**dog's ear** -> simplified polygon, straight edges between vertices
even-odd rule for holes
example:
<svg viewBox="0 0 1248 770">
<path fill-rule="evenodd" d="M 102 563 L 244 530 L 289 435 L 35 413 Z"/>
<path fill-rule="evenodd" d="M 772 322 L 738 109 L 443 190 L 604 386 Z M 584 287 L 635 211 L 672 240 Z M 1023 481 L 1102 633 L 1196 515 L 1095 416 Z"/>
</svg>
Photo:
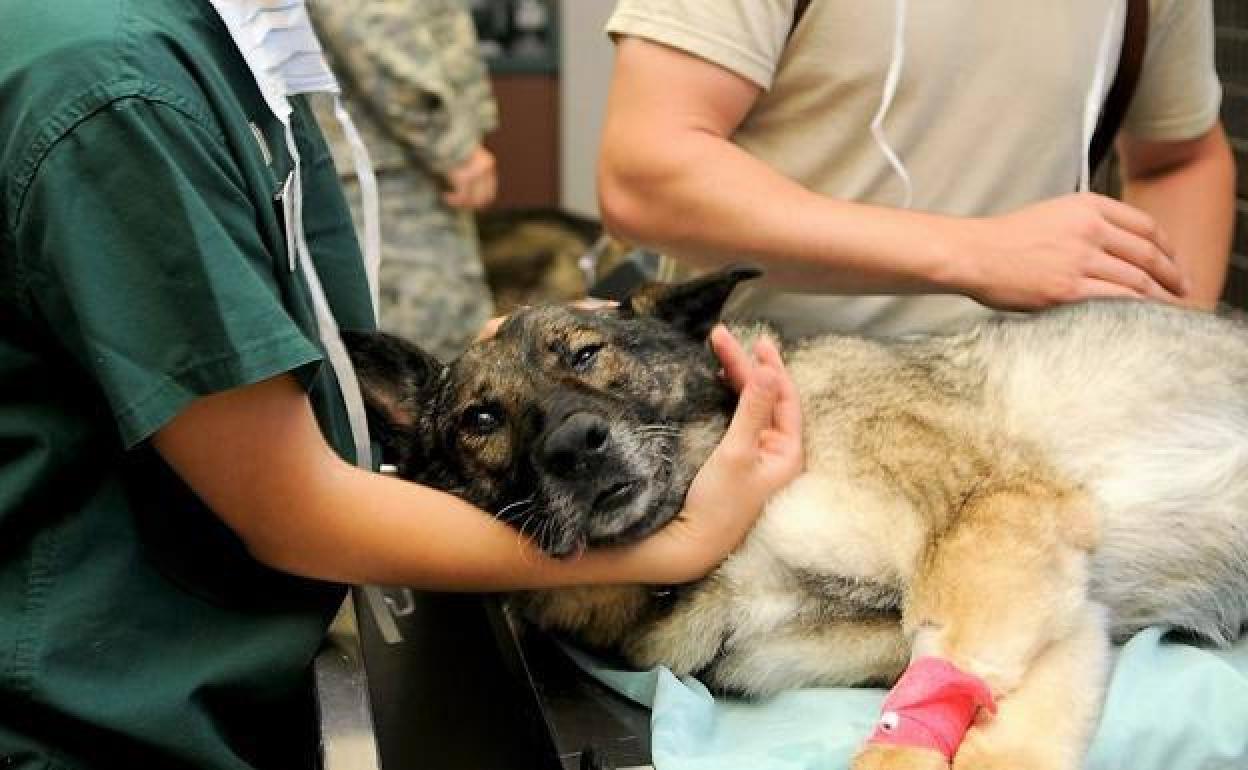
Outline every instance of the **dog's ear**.
<svg viewBox="0 0 1248 770">
<path fill-rule="evenodd" d="M 380 441 L 388 456 L 392 457 L 411 445 L 413 432 L 428 409 L 445 367 L 438 359 L 397 336 L 382 332 L 343 331 L 341 335 L 354 367 L 368 414 L 370 429 L 374 438 Z"/>
<path fill-rule="evenodd" d="M 651 283 L 643 286 L 623 301 L 620 309 L 621 317 L 651 316 L 670 323 L 696 339 L 703 340 L 708 336 L 712 327 L 718 322 L 724 306 L 735 287 L 741 282 L 762 276 L 762 271 L 757 267 L 741 265 L 727 267 L 678 284 Z"/>
</svg>

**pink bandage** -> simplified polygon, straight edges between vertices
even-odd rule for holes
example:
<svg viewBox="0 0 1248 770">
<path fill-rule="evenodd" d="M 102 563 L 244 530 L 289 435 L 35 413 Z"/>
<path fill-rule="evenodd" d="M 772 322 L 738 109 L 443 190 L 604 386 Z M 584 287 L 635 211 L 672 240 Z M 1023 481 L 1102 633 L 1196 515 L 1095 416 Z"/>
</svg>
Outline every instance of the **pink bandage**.
<svg viewBox="0 0 1248 770">
<path fill-rule="evenodd" d="M 885 700 L 880 720 L 868 743 L 927 748 L 938 751 L 948 760 L 952 760 L 980 707 L 996 714 L 996 705 L 990 690 L 982 679 L 962 671 L 947 661 L 936 657 L 923 657 L 911 663 Z"/>
</svg>

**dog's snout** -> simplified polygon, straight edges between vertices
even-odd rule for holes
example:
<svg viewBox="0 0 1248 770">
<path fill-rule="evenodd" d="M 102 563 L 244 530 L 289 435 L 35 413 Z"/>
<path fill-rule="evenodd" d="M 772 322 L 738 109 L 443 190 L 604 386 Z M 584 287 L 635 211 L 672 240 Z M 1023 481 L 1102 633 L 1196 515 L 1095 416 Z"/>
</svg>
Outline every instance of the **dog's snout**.
<svg viewBox="0 0 1248 770">
<path fill-rule="evenodd" d="M 540 457 L 543 464 L 551 473 L 566 478 L 595 471 L 600 467 L 608 443 L 609 427 L 605 419 L 587 412 L 576 412 L 566 418 L 547 435 L 540 447 Z"/>
</svg>

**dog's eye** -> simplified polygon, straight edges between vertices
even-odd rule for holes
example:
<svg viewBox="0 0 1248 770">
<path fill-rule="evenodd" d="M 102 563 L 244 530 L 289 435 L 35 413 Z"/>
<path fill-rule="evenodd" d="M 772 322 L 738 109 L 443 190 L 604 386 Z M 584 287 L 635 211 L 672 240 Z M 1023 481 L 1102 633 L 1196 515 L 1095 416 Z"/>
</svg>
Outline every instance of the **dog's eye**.
<svg viewBox="0 0 1248 770">
<path fill-rule="evenodd" d="M 571 355 L 571 367 L 578 372 L 584 372 L 592 368 L 595 359 L 602 346 L 601 344 L 589 344 L 578 349 Z"/>
<path fill-rule="evenodd" d="M 466 411 L 461 418 L 461 423 L 464 429 L 474 434 L 481 436 L 492 434 L 502 426 L 503 419 L 499 409 L 492 407 L 478 407 Z"/>
</svg>

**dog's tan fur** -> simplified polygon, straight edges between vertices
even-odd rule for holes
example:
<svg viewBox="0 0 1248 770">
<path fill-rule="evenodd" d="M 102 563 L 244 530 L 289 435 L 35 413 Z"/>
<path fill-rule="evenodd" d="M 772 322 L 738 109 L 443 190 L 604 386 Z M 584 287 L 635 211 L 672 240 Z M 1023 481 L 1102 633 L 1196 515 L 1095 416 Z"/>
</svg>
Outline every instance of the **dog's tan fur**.
<svg viewBox="0 0 1248 770">
<path fill-rule="evenodd" d="M 679 674 L 700 673 L 715 687 L 759 695 L 795 686 L 891 683 L 914 656 L 937 655 L 986 680 L 1001 704 L 997 717 L 974 725 L 953 762 L 957 769 L 1073 770 L 1079 766 L 1098 713 L 1108 669 L 1108 642 L 1152 623 L 1172 624 L 1218 644 L 1239 634 L 1248 616 L 1248 328 L 1209 316 L 1151 305 L 1103 302 L 1020 320 L 988 322 L 955 336 L 885 342 L 835 336 L 806 341 L 785 353 L 803 401 L 807 471 L 775 497 L 746 543 L 707 579 L 662 598 L 644 587 L 584 588 L 517 597 L 536 622 L 618 650 L 638 666 L 666 665 Z M 933 752 L 869 746 L 855 761 L 855 770 L 947 768 Z M 698 465 L 721 434 L 727 418 L 721 414 L 682 425 L 677 456 Z M 610 379 L 628 376 L 631 358 L 611 357 Z M 570 329 L 586 322 L 560 315 Z"/>
</svg>

